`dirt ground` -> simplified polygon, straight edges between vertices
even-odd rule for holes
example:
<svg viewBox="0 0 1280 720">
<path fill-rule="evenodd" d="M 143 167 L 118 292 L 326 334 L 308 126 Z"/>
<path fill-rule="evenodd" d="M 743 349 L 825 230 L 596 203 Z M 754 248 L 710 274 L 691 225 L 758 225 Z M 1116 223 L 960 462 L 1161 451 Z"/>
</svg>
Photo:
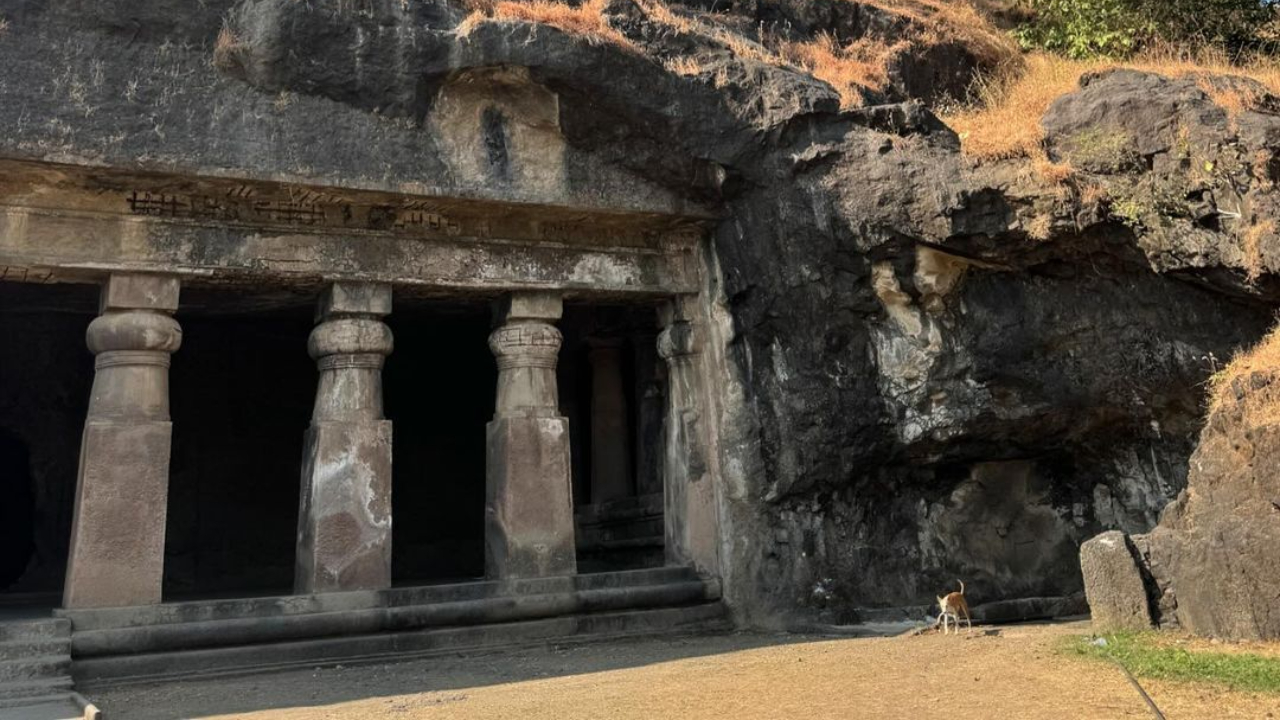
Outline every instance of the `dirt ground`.
<svg viewBox="0 0 1280 720">
<path fill-rule="evenodd" d="M 1056 653 L 1065 636 L 1087 632 L 1087 623 L 1006 626 L 988 635 L 976 627 L 970 635 L 835 639 L 809 636 L 746 634 L 618 641 L 597 644 L 526 648 L 497 653 L 441 656 L 394 664 L 300 670 L 236 678 L 194 680 L 89 693 L 111 720 L 153 720 L 175 718 L 240 718 L 248 720 L 373 719 L 527 720 L 628 719 L 732 720 L 918 718 L 1033 720 L 1152 718 L 1143 701 L 1115 666 Z M 1280 718 L 1280 696 L 1234 693 L 1209 687 L 1144 681 L 1143 685 L 1170 720 Z"/>
</svg>

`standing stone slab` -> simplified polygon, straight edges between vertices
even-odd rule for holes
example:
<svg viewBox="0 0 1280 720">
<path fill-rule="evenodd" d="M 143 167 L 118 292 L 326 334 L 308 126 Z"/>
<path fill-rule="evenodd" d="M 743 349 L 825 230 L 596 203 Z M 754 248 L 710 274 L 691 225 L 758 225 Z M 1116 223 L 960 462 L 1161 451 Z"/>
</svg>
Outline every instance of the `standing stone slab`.
<svg viewBox="0 0 1280 720">
<path fill-rule="evenodd" d="M 169 316 L 178 306 L 179 285 L 176 277 L 116 274 L 108 279 L 102 291 L 100 316 L 91 323 L 87 333 L 88 348 L 95 354 L 95 376 L 82 441 L 74 519 L 63 605 L 68 608 L 153 604 L 161 602 L 171 436 L 169 409 L 169 356 L 182 345 L 180 325 Z"/>
<path fill-rule="evenodd" d="M 295 591 L 301 594 L 335 591 L 374 590 L 391 586 L 391 541 L 392 423 L 383 417 L 382 367 L 394 344 L 390 329 L 379 319 L 391 311 L 390 286 L 362 283 L 334 283 L 321 298 L 317 315 L 320 321 L 309 339 L 308 348 L 320 372 L 312 423 L 305 436 L 295 582 Z"/>
<path fill-rule="evenodd" d="M 1153 626 L 1148 599 L 1139 566 L 1125 534 L 1117 530 L 1099 534 L 1081 546 L 1081 564 L 1087 597 L 1095 629 L 1099 631 L 1146 630 Z"/>
<path fill-rule="evenodd" d="M 576 574 L 576 566 L 568 420 L 559 414 L 555 367 L 563 336 L 550 322 L 560 317 L 562 308 L 559 296 L 547 293 L 514 293 L 504 309 L 504 323 L 491 334 L 489 344 L 496 357 L 499 372 L 495 416 L 487 426 L 486 503 L 486 574 L 492 578 L 511 578 Z"/>
</svg>

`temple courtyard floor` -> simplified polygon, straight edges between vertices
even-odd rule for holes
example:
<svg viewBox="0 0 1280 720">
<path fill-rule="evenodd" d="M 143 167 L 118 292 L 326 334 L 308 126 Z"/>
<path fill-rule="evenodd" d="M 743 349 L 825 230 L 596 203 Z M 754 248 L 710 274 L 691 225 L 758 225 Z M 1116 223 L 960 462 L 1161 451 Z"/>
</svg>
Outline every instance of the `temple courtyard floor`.
<svg viewBox="0 0 1280 720">
<path fill-rule="evenodd" d="M 122 687 L 87 692 L 111 720 L 154 720 L 176 718 L 237 718 L 253 720 L 448 718 L 452 720 L 703 719 L 728 718 L 732 720 L 918 718 L 976 719 L 1155 718 L 1121 669 L 1105 661 L 1080 657 L 1062 649 L 1090 629 L 1086 622 L 976 628 L 970 634 L 851 638 L 749 633 L 713 636 L 689 636 L 522 648 L 501 652 L 438 656 L 397 663 L 331 667 Z M 1210 685 L 1141 679 L 1141 684 L 1168 719 L 1280 718 L 1280 695 L 1232 691 Z"/>
</svg>

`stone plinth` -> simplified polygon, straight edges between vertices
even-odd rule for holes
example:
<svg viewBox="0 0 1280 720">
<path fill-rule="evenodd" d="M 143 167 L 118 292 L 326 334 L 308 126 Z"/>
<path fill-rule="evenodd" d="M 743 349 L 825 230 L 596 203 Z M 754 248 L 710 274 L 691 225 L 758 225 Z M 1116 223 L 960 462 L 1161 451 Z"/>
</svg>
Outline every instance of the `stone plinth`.
<svg viewBox="0 0 1280 720">
<path fill-rule="evenodd" d="M 631 478 L 632 466 L 630 450 L 629 415 L 623 377 L 623 342 L 619 339 L 592 339 L 590 343 L 589 359 L 591 366 L 592 393 L 591 402 L 591 483 L 590 498 L 593 505 L 635 495 Z"/>
<path fill-rule="evenodd" d="M 550 322 L 561 317 L 560 297 L 544 293 L 515 293 L 504 310 L 504 323 L 490 336 L 490 346 L 495 355 L 499 371 L 495 417 L 487 426 L 486 573 L 490 578 L 514 578 L 574 574 L 576 570 L 568 420 L 559 414 L 555 369 L 562 336 Z"/>
<path fill-rule="evenodd" d="M 391 331 L 380 319 L 391 311 L 390 286 L 358 283 L 335 283 L 322 295 L 318 313 L 319 323 L 309 339 L 308 350 L 317 363 L 320 375 L 311 425 L 305 437 L 299 524 L 295 591 L 301 594 L 335 591 L 380 589 L 391 586 L 391 519 L 392 425 L 383 415 L 381 370 L 386 356 L 394 349 Z"/>
<path fill-rule="evenodd" d="M 66 608 L 80 608 L 151 604 L 161 602 L 171 434 L 169 410 L 169 356 L 181 346 L 181 326 L 169 315 L 178 308 L 179 282 L 173 276 L 111 275 L 102 291 L 101 315 L 90 324 L 87 334 L 88 347 L 96 356 L 96 370 L 82 442 L 74 521 L 63 603 Z"/>
</svg>

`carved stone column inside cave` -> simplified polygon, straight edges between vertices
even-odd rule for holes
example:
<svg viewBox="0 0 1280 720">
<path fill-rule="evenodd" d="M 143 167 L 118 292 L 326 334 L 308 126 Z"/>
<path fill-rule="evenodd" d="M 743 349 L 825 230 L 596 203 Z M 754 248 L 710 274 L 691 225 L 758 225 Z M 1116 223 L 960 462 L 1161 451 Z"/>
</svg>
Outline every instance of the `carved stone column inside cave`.
<svg viewBox="0 0 1280 720">
<path fill-rule="evenodd" d="M 178 308 L 180 281 L 174 275 L 112 274 L 102 289 L 99 316 L 88 326 L 87 347 L 96 355 L 94 380 L 82 440 L 71 544 L 63 604 L 68 608 L 155 604 L 161 601 L 172 425 L 169 410 L 169 358 L 182 344 L 181 326 L 170 315 Z"/>
<path fill-rule="evenodd" d="M 658 353 L 668 364 L 668 403 L 663 435 L 664 533 L 665 556 L 668 564 L 692 565 L 701 571 L 712 574 L 718 573 L 717 516 L 712 483 L 708 474 L 701 431 L 698 392 L 698 346 L 695 326 L 672 305 L 659 314 L 664 327 L 657 340 Z"/>
<path fill-rule="evenodd" d="M 318 304 L 318 322 L 309 339 L 308 352 L 318 362 L 319 378 L 311 424 L 305 436 L 295 582 L 295 592 L 304 593 L 387 588 L 391 580 L 391 541 L 392 423 L 383 417 L 382 366 L 393 348 L 393 333 L 380 319 L 391 312 L 392 288 L 386 284 L 336 282 L 325 291 Z"/>
<path fill-rule="evenodd" d="M 591 367 L 591 474 L 591 486 L 590 499 L 593 504 L 634 496 L 629 429 L 629 415 L 624 384 L 623 361 L 624 342 L 620 339 L 609 338 L 589 340 L 589 359 Z"/>
<path fill-rule="evenodd" d="M 556 364 L 563 337 L 552 323 L 562 315 L 562 302 L 558 293 L 516 292 L 506 300 L 501 324 L 488 339 L 498 365 L 497 399 L 494 419 L 487 425 L 486 572 L 490 578 L 536 577 L 575 574 L 576 568 L 568 419 L 559 415 Z"/>
</svg>

